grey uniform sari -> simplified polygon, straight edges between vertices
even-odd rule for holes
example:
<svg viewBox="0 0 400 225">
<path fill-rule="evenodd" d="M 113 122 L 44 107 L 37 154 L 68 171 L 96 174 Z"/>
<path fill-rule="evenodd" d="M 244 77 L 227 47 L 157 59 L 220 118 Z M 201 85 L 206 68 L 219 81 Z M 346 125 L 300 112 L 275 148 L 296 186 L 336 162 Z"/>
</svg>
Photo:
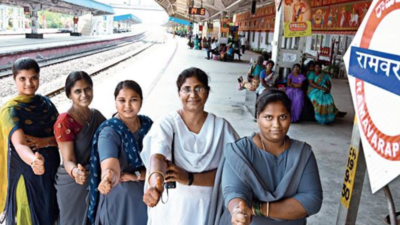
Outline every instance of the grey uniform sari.
<svg viewBox="0 0 400 225">
<path fill-rule="evenodd" d="M 87 203 L 88 187 L 89 183 L 88 180 L 82 185 L 77 184 L 73 178 L 69 175 L 69 171 L 66 171 L 63 164 L 57 170 L 55 186 L 57 190 L 57 199 L 60 210 L 60 216 L 58 224 L 61 225 L 83 225 L 88 224 L 86 216 L 87 208 Z M 74 144 L 74 151 L 76 160 L 76 164 L 81 164 L 89 172 L 89 162 L 91 149 L 92 145 L 93 137 L 97 129 L 106 118 L 98 111 L 92 108 L 92 117 L 89 123 L 91 125 L 84 124 L 79 132 L 75 137 Z"/>
<path fill-rule="evenodd" d="M 250 207 L 254 198 L 264 202 L 273 202 L 293 197 L 304 207 L 309 216 L 318 212 L 322 204 L 322 189 L 318 169 L 315 158 L 310 146 L 306 143 L 291 139 L 289 148 L 279 155 L 275 156 L 258 148 L 253 140 L 254 135 L 243 138 L 234 143 L 228 144 L 217 173 L 209 216 L 208 225 L 231 225 L 231 217 L 229 212 L 226 207 L 231 199 L 236 198 L 240 198 L 245 200 Z M 251 225 L 301 225 L 306 224 L 306 218 L 302 218 L 295 220 L 279 220 L 263 217 L 253 216 Z"/>
</svg>

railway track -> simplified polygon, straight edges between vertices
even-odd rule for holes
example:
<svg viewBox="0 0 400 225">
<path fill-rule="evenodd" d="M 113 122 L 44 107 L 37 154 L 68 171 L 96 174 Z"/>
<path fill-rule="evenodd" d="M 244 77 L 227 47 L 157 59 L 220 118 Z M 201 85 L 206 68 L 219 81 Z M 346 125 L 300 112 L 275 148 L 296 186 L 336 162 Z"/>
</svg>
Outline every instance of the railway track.
<svg viewBox="0 0 400 225">
<path fill-rule="evenodd" d="M 117 58 L 107 62 L 94 68 L 89 72 L 89 76 L 95 76 L 101 72 L 106 70 L 116 65 L 133 57 L 137 55 L 151 47 L 155 44 L 159 42 L 157 41 L 146 41 L 146 45 L 143 47 L 129 54 L 126 54 Z M 63 92 L 64 92 L 64 87 L 61 87 L 56 89 L 45 94 L 45 96 L 46 96 L 50 98 L 55 96 Z"/>
<path fill-rule="evenodd" d="M 89 56 L 116 49 L 128 46 L 136 43 L 141 41 L 145 41 L 148 37 L 148 33 L 142 33 L 135 36 L 131 39 L 107 46 L 102 46 L 102 47 L 85 50 L 78 52 L 72 52 L 70 53 L 43 59 L 41 60 L 37 60 L 41 68 L 49 66 L 56 64 L 65 62 Z M 12 76 L 12 66 L 5 66 L 0 68 L 0 79 L 6 78 Z"/>
</svg>

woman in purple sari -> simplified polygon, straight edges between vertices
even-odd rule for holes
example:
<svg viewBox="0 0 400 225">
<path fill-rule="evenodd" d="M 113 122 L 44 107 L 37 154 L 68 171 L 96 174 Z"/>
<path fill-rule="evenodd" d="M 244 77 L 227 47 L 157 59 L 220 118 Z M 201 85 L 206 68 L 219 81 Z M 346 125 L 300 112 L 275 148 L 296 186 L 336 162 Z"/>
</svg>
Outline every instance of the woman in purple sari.
<svg viewBox="0 0 400 225">
<path fill-rule="evenodd" d="M 288 75 L 286 93 L 291 101 L 291 122 L 295 122 L 299 120 L 302 110 L 304 103 L 304 93 L 302 89 L 303 82 L 307 79 L 306 78 L 303 74 L 300 74 L 300 66 L 299 64 L 295 64 L 292 69 L 292 73 Z"/>
</svg>

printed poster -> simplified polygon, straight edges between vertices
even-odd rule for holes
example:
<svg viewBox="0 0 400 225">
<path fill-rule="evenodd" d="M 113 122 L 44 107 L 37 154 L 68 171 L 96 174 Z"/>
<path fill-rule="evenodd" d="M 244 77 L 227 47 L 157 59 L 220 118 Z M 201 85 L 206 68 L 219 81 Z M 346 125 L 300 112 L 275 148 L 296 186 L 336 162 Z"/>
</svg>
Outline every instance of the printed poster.
<svg viewBox="0 0 400 225">
<path fill-rule="evenodd" d="M 284 36 L 287 37 L 311 36 L 311 9 L 310 0 L 285 0 L 283 4 L 284 4 Z"/>
</svg>

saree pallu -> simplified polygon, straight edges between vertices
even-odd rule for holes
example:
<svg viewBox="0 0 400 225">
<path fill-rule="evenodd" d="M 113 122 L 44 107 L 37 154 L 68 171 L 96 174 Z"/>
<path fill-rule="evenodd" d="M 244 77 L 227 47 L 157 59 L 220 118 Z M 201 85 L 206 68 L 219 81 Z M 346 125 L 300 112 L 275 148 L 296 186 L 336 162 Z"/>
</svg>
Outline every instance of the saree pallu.
<svg viewBox="0 0 400 225">
<path fill-rule="evenodd" d="M 56 147 L 51 147 L 41 148 L 37 150 L 45 159 L 45 173 L 39 176 L 34 174 L 31 166 L 26 164 L 19 156 L 11 142 L 11 137 L 14 132 L 19 129 L 23 130 L 24 134 L 40 138 L 53 137 L 53 126 L 58 114 L 55 107 L 48 98 L 38 95 L 33 96 L 18 96 L 10 100 L 1 108 L 0 115 L 0 125 L 1 129 L 0 136 L 0 180 L 5 181 L 1 185 L 0 199 L 1 209 L 5 211 L 6 225 L 16 224 L 49 225 L 54 223 L 58 216 L 58 209 L 56 199 L 56 192 L 54 186 L 54 180 L 55 174 L 60 163 L 60 157 Z"/>
<path fill-rule="evenodd" d="M 335 108 L 333 98 L 330 92 L 326 93 L 319 89 L 311 87 L 311 84 L 308 89 L 308 96 L 312 103 L 314 108 L 315 114 L 315 118 L 319 123 L 324 124 L 333 122 L 335 118 Z M 313 80 L 315 84 L 319 85 L 319 86 L 327 88 L 327 83 L 331 80 L 330 76 L 322 73 L 317 76 L 315 73 L 311 72 L 308 78 L 309 80 Z"/>
</svg>

